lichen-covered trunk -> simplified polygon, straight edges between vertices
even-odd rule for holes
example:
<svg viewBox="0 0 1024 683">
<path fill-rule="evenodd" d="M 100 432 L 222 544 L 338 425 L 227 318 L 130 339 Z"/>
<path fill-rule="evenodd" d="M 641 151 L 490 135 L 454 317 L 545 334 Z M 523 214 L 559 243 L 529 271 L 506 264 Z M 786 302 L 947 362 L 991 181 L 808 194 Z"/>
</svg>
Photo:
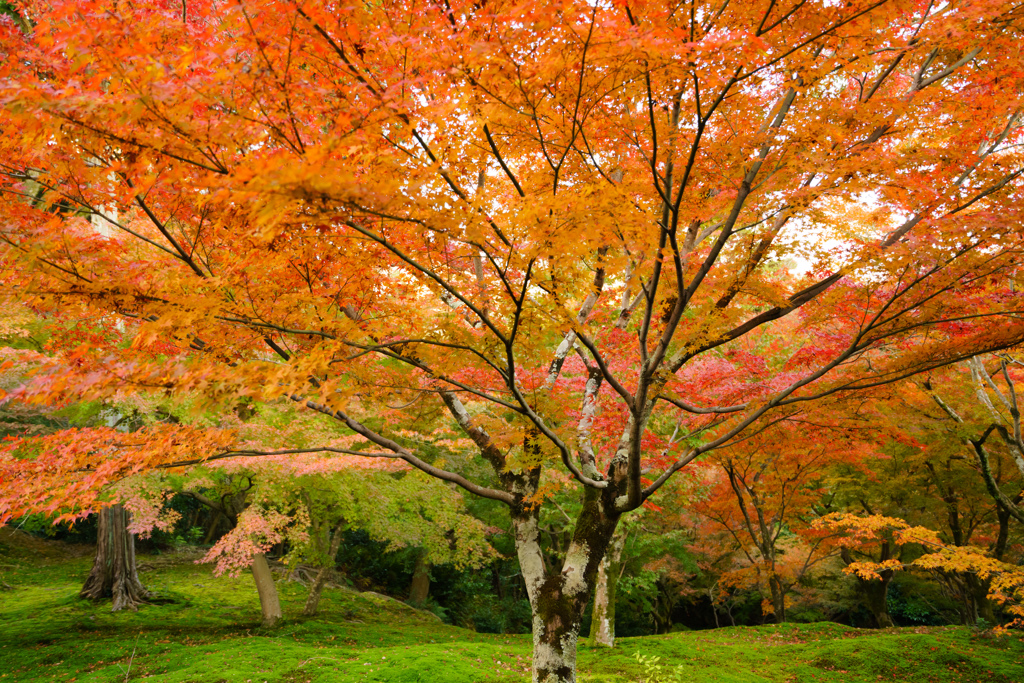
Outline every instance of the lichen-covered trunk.
<svg viewBox="0 0 1024 683">
<path fill-rule="evenodd" d="M 130 515 L 120 504 L 101 509 L 99 516 L 96 557 L 88 578 L 80 592 L 80 596 L 94 600 L 112 597 L 112 611 L 127 609 L 134 611 L 149 598 L 150 594 L 143 586 L 138 576 L 135 559 L 134 536 L 128 529 Z"/>
<path fill-rule="evenodd" d="M 513 515 L 517 552 L 533 615 L 533 683 L 575 683 L 577 643 L 584 614 L 601 564 L 618 522 L 618 515 L 608 515 L 603 510 L 612 509 L 613 501 L 609 498 L 604 506 L 593 489 L 586 491 L 583 509 L 578 517 L 571 541 L 561 568 L 546 570 L 539 540 L 536 507 Z"/>
<path fill-rule="evenodd" d="M 574 683 L 576 679 L 576 658 L 579 633 L 586 601 L 581 605 L 579 599 L 567 597 L 555 584 L 560 581 L 554 576 L 552 585 L 541 591 L 540 602 L 534 610 L 533 619 L 533 683 Z"/>
<path fill-rule="evenodd" d="M 621 561 L 626 535 L 619 533 L 614 536 L 604 559 L 599 567 L 594 594 L 591 628 L 588 643 L 592 646 L 614 647 L 615 631 L 615 608 L 617 585 L 621 567 Z"/>
<path fill-rule="evenodd" d="M 259 596 L 262 616 L 262 627 L 271 628 L 277 625 L 283 616 L 273 576 L 264 554 L 258 554 L 253 557 L 251 569 Z"/>
<path fill-rule="evenodd" d="M 429 594 L 430 580 L 430 564 L 426 559 L 427 554 L 425 549 L 417 553 L 410 587 L 409 602 L 419 604 L 424 603 L 427 599 Z"/>
</svg>

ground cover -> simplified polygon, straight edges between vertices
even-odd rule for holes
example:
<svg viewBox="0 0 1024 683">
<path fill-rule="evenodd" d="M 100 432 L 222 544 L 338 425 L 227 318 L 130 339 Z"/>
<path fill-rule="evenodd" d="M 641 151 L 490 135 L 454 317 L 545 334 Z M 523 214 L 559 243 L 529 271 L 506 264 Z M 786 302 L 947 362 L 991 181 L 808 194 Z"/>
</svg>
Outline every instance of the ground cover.
<svg viewBox="0 0 1024 683">
<path fill-rule="evenodd" d="M 287 623 L 271 631 L 259 629 L 259 605 L 250 577 L 213 577 L 208 566 L 194 565 L 190 553 L 139 557 L 142 580 L 162 600 L 135 613 L 109 613 L 109 605 L 95 605 L 76 597 L 92 560 L 87 553 L 66 552 L 56 544 L 22 544 L 8 532 L 0 533 L 0 578 L 14 589 L 0 592 L 0 681 L 52 681 L 101 682 L 149 680 L 169 683 L 384 682 L 507 683 L 529 681 L 530 636 L 480 634 L 440 623 L 436 617 L 375 594 L 328 590 L 324 595 L 320 617 L 299 618 L 305 589 L 296 583 L 279 582 Z M 629 683 L 642 680 L 644 669 L 633 656 L 659 657 L 664 681 L 675 666 L 682 666 L 680 681 L 707 683 L 855 682 L 1016 683 L 1024 679 L 1024 643 L 1017 635 L 997 638 L 963 627 L 897 629 L 881 632 L 824 624 L 728 628 L 622 640 L 614 651 L 580 648 L 580 681 L 599 683 Z"/>
</svg>

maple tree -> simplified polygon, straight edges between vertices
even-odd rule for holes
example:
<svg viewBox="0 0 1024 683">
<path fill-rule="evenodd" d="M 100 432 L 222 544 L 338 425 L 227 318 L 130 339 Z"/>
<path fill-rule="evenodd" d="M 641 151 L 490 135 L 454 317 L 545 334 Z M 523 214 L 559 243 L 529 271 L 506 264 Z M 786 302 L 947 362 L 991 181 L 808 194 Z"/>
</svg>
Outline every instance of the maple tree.
<svg viewBox="0 0 1024 683">
<path fill-rule="evenodd" d="M 943 545 L 958 552 L 984 555 L 995 561 L 1012 562 L 1018 551 L 1018 533 L 1012 528 L 1013 512 L 1021 497 L 1020 474 L 1014 457 L 1012 432 L 1013 372 L 1010 354 L 999 357 L 976 357 L 888 387 L 858 404 L 858 411 L 877 428 L 866 435 L 865 451 L 860 457 L 835 464 L 828 478 L 833 494 L 827 509 L 871 517 L 897 518 L 903 523 L 934 530 Z M 886 598 L 889 586 L 900 566 L 913 565 L 918 554 L 932 550 L 927 544 L 897 543 L 893 526 L 877 529 L 857 542 L 841 544 L 842 559 L 851 568 L 865 562 L 882 568 L 868 577 L 854 571 L 859 591 L 878 626 L 892 625 Z M 989 599 L 992 588 L 989 574 L 952 563 L 934 568 L 930 575 L 956 603 L 960 621 L 971 625 L 980 619 L 997 624 L 996 600 Z M 990 444 L 981 436 L 987 431 L 993 438 Z M 1006 428 L 1004 439 L 993 425 Z M 994 399 L 1005 412 L 995 410 Z M 1006 378 L 1001 374 L 1007 361 Z"/>
<path fill-rule="evenodd" d="M 880 542 L 899 547 L 915 544 L 925 547 L 927 551 L 912 561 L 906 562 L 896 556 L 874 561 L 853 562 L 844 570 L 865 581 L 888 581 L 887 574 L 900 570 L 916 568 L 942 573 L 952 573 L 974 577 L 985 584 L 990 598 L 1004 606 L 1013 618 L 1010 626 L 1020 626 L 1024 620 L 1024 574 L 1019 566 L 994 558 L 975 547 L 947 544 L 931 529 L 912 525 L 903 520 L 879 515 L 860 516 L 836 512 L 815 522 L 821 528 L 845 532 L 842 543 L 848 547 Z"/>
<path fill-rule="evenodd" d="M 850 436 L 836 426 L 816 422 L 813 415 L 798 422 L 783 424 L 759 433 L 739 444 L 713 453 L 708 462 L 714 465 L 714 484 L 707 498 L 694 506 L 697 512 L 728 533 L 749 564 L 739 571 L 750 574 L 759 588 L 767 588 L 761 612 L 772 615 L 778 624 L 786 621 L 787 594 L 821 562 L 831 557 L 836 552 L 826 535 L 813 533 L 811 524 L 826 492 L 827 468 L 840 461 L 855 458 L 860 454 Z"/>
<path fill-rule="evenodd" d="M 70 425 L 69 415 L 91 413 L 94 421 L 103 414 L 93 406 L 27 406 L 7 394 L 5 390 L 18 390 L 28 376 L 49 360 L 44 354 L 23 347 L 47 348 L 34 335 L 45 336 L 63 331 L 59 322 L 38 320 L 31 311 L 13 302 L 5 301 L 8 305 L 0 319 L 0 353 L 5 357 L 3 378 L 0 382 L 0 426 L 8 439 L 28 437 L 30 442 L 43 434 L 59 441 L 61 431 Z M 99 510 L 96 538 L 96 551 L 92 568 L 80 592 L 80 596 L 94 600 L 112 599 L 112 612 L 124 609 L 135 610 L 151 597 L 139 579 L 135 561 L 135 538 L 131 513 L 122 503 L 136 500 L 131 496 L 115 496 L 108 506 Z M 164 524 L 159 514 L 154 514 L 148 525 L 154 527 Z M 107 409 L 108 415 L 117 415 L 116 409 Z M 117 422 L 124 422 L 131 416 L 123 416 Z M 34 497 L 37 505 L 45 502 Z"/>
<path fill-rule="evenodd" d="M 329 458 L 309 454 L 304 456 L 226 459 L 189 473 L 186 490 L 212 508 L 231 500 L 233 528 L 208 551 L 202 561 L 216 562 L 215 573 L 237 574 L 242 568 L 265 564 L 264 553 L 285 540 L 290 548 L 283 561 L 294 566 L 301 562 L 315 567 L 303 613 L 310 617 L 316 613 L 321 592 L 330 577 L 344 531 L 354 528 L 366 530 L 371 538 L 387 543 L 389 548 L 418 547 L 423 561 L 465 568 L 477 567 L 494 553 L 484 538 L 484 525 L 461 509 L 461 496 L 441 483 L 407 471 L 398 463 L 384 469 L 354 458 Z M 259 592 L 267 594 L 271 625 L 282 616 L 270 584 Z M 218 487 L 206 487 L 214 475 L 224 483 Z M 254 569 L 258 587 L 264 576 Z M 224 492 L 220 497 L 211 493 L 219 489 Z"/>
<path fill-rule="evenodd" d="M 956 427 L 953 431 L 974 454 L 980 475 L 990 495 L 1003 514 L 1024 523 L 1024 512 L 1019 505 L 1024 492 L 1024 445 L 1016 384 L 1021 378 L 1021 361 L 1011 354 L 999 354 L 991 358 L 976 356 L 964 362 L 961 377 L 949 378 L 963 386 L 971 387 L 974 397 L 960 397 L 959 403 L 966 402 L 971 411 L 966 420 L 951 402 L 948 395 L 944 399 L 936 381 L 930 378 L 920 385 Z M 1017 494 L 1011 496 L 1003 491 L 1003 479 L 1013 479 L 1015 469 Z M 1012 461 L 1014 468 L 1003 468 L 1004 459 Z M 1004 475 L 1003 469 L 1010 470 L 1011 476 Z M 989 453 L 995 449 L 995 457 Z M 987 360 L 992 369 L 986 367 Z M 962 374 L 969 374 L 969 379 Z"/>
<path fill-rule="evenodd" d="M 838 492 L 829 507 L 874 516 L 880 509 L 891 515 L 900 514 L 907 516 L 914 503 L 923 508 L 918 494 L 920 481 L 916 478 L 916 452 L 908 448 L 892 448 L 882 448 L 875 458 L 867 457 L 856 463 L 845 463 L 833 469 L 830 478 Z M 844 542 L 839 544 L 840 557 L 847 567 L 859 562 L 883 564 L 892 560 L 903 561 L 908 545 L 894 543 L 889 530 L 883 529 L 861 542 Z M 894 624 L 889 608 L 889 589 L 896 572 L 893 568 L 881 568 L 874 577 L 866 578 L 854 572 L 858 594 L 862 602 L 870 613 L 875 626 L 879 628 L 891 628 Z"/>
<path fill-rule="evenodd" d="M 985 358 L 978 356 L 930 375 L 916 383 L 917 392 L 907 397 L 918 401 L 919 409 L 940 425 L 942 438 L 922 439 L 931 455 L 926 463 L 929 479 L 944 504 L 937 519 L 928 526 L 942 530 L 945 543 L 955 547 L 981 547 L 993 560 L 1006 561 L 1011 553 L 1010 523 L 1024 520 L 1019 506 L 1024 493 L 1024 460 L 1022 456 L 1014 376 L 1019 374 L 1014 368 L 1012 355 L 1000 353 L 1000 357 Z M 961 619 L 971 624 L 979 618 L 995 622 L 992 601 L 988 599 L 991 583 L 984 573 L 951 571 L 942 575 L 964 606 Z"/>
<path fill-rule="evenodd" d="M 35 396 L 110 396 L 128 386 L 194 393 L 212 405 L 287 397 L 360 437 L 340 452 L 398 460 L 509 507 L 534 620 L 534 681 L 574 681 L 576 638 L 599 566 L 622 515 L 638 508 L 681 468 L 783 411 L 832 393 L 855 391 L 1016 343 L 1024 336 L 1018 301 L 1001 284 L 1019 276 L 1022 206 L 1020 8 L 1003 0 L 943 4 L 923 1 L 614 3 L 547 1 L 348 4 L 287 0 L 158 2 L 27 0 L 18 5 L 30 31 L 4 19 L 0 41 L 3 255 L 31 306 L 107 317 L 130 344 L 90 338 L 34 387 Z M 0 461 L 24 492 L 80 506 L 98 484 L 131 471 L 231 454 L 231 437 L 168 424 L 121 437 L 95 429 L 33 458 Z M 456 423 L 491 470 L 452 468 L 402 435 L 403 410 Z M 544 566 L 537 518 L 548 489 L 576 485 L 582 502 L 562 563 Z M 90 474 L 53 491 L 36 488 L 26 474 L 84 469 Z M 768 326 L 786 331 L 783 361 L 774 358 L 756 332 Z M 808 266 L 799 277 L 784 267 L 794 257 Z M 665 450 L 674 423 L 686 437 Z"/>
</svg>

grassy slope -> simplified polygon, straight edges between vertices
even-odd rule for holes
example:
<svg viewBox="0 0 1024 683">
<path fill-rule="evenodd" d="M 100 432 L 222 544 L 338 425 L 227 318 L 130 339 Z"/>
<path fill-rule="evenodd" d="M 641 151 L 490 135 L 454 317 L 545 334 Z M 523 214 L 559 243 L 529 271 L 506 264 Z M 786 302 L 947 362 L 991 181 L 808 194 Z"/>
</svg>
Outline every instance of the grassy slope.
<svg viewBox="0 0 1024 683">
<path fill-rule="evenodd" d="M 0 593 L 0 681 L 123 681 L 131 659 L 130 680 L 216 683 L 402 681 L 440 681 L 458 683 L 529 681 L 529 637 L 486 635 L 440 624 L 435 618 L 386 599 L 334 590 L 325 591 L 320 618 L 289 620 L 284 627 L 269 632 L 258 629 L 259 607 L 250 577 L 214 578 L 208 567 L 170 561 L 168 556 L 139 558 L 146 587 L 175 602 L 149 606 L 133 614 L 112 614 L 105 605 L 93 605 L 75 597 L 91 563 L 88 557 L 67 557 L 41 545 L 12 547 L 10 534 L 0 535 L 0 577 L 17 590 Z M 630 682 L 640 680 L 641 670 L 631 655 L 636 651 L 662 657 L 662 664 L 684 666 L 684 681 L 735 683 L 844 681 L 879 681 L 1019 683 L 1024 680 L 1024 644 L 1017 637 L 982 638 L 963 628 L 902 629 L 881 633 L 827 624 L 734 628 L 622 640 L 616 650 L 580 650 L 581 681 Z M 296 584 L 281 583 L 286 616 L 300 612 L 305 590 Z"/>
</svg>

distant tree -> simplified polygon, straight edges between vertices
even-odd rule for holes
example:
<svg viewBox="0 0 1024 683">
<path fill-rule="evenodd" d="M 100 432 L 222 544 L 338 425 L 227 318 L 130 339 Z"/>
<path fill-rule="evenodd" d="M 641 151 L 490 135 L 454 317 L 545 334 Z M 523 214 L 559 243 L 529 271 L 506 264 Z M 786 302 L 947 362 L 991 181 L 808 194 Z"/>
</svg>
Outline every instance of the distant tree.
<svg viewBox="0 0 1024 683">
<path fill-rule="evenodd" d="M 836 549 L 827 536 L 816 533 L 810 525 L 827 491 L 827 471 L 839 462 L 853 460 L 861 454 L 847 429 L 821 422 L 830 418 L 821 412 L 772 426 L 733 447 L 716 451 L 709 462 L 714 463 L 716 482 L 705 499 L 695 504 L 695 510 L 731 535 L 749 563 L 740 571 L 756 574 L 756 582 L 767 594 L 762 610 L 779 624 L 786 621 L 788 594 L 823 561 L 835 555 Z"/>
</svg>

